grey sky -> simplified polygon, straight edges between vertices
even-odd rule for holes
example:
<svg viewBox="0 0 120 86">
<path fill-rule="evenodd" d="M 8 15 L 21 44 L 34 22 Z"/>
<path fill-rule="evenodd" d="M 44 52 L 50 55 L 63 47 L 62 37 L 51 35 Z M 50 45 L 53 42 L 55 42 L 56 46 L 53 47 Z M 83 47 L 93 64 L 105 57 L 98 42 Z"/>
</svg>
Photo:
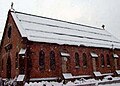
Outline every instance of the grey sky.
<svg viewBox="0 0 120 86">
<path fill-rule="evenodd" d="M 33 1 L 27 0 L 1 0 L 0 3 L 0 31 L 4 32 L 3 31 L 3 27 L 4 29 L 6 19 L 7 17 L 7 13 L 10 8 L 11 2 L 14 2 L 14 9 L 17 11 L 19 11 L 34 14 L 49 17 L 60 19 L 68 21 L 75 22 L 79 23 L 93 26 L 100 27 L 103 25 L 101 24 L 105 24 L 106 27 L 104 28 L 106 29 L 115 36 L 120 39 L 120 4 L 120 0 L 31 0 Z"/>
</svg>

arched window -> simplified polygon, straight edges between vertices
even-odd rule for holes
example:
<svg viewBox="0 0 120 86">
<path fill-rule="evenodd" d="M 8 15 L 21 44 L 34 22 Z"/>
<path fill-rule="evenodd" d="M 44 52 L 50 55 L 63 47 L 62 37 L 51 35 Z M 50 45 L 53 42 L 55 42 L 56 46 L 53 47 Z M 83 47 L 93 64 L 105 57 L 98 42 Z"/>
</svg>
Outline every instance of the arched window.
<svg viewBox="0 0 120 86">
<path fill-rule="evenodd" d="M 39 62 L 40 70 L 45 70 L 45 54 L 43 50 L 42 49 L 39 53 Z"/>
<path fill-rule="evenodd" d="M 55 54 L 54 51 L 51 51 L 50 54 L 50 68 L 51 70 L 55 70 L 56 66 L 55 58 Z"/>
<path fill-rule="evenodd" d="M 80 67 L 79 60 L 79 54 L 77 53 L 75 53 L 75 67 L 78 68 Z"/>
<path fill-rule="evenodd" d="M 101 58 L 101 65 L 103 68 L 105 64 L 104 61 L 104 55 L 102 53 Z"/>
<path fill-rule="evenodd" d="M 85 53 L 83 53 L 83 66 L 86 67 L 87 65 L 87 57 Z"/>
<path fill-rule="evenodd" d="M 12 30 L 11 26 L 9 26 L 8 31 L 8 38 L 11 38 L 11 30 Z"/>
<path fill-rule="evenodd" d="M 107 66 L 110 66 L 110 58 L 108 54 L 107 54 L 106 58 L 107 57 L 106 61 L 107 59 Z"/>
</svg>

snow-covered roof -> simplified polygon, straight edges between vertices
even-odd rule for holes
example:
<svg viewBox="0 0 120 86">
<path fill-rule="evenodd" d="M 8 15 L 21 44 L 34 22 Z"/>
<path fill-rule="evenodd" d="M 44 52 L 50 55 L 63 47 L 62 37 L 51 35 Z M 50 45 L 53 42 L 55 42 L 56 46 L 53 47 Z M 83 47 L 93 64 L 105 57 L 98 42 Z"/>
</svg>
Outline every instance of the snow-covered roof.
<svg viewBox="0 0 120 86">
<path fill-rule="evenodd" d="M 19 75 L 18 74 L 17 81 L 23 81 L 25 77 L 25 75 L 23 74 Z"/>
<path fill-rule="evenodd" d="M 61 54 L 61 56 L 65 57 L 63 56 L 68 57 L 71 55 L 68 53 L 63 52 L 59 53 Z"/>
<path fill-rule="evenodd" d="M 26 53 L 26 49 L 21 48 L 19 52 L 19 55 L 24 55 Z"/>
<path fill-rule="evenodd" d="M 113 57 L 118 58 L 120 57 L 116 54 L 113 54 Z"/>
<path fill-rule="evenodd" d="M 80 24 L 73 23 L 65 21 L 55 19 L 39 16 L 29 14 L 13 11 L 11 11 L 12 16 L 22 36 L 22 37 L 26 37 L 31 41 L 41 42 L 52 43 L 56 43 L 61 45 L 64 44 L 71 45 L 75 45 L 79 46 L 81 45 L 93 47 L 113 48 L 120 48 L 120 41 L 116 38 L 110 34 L 110 33 L 103 29 L 89 26 Z"/>
<path fill-rule="evenodd" d="M 39 81 L 52 80 L 57 80 L 59 78 L 57 77 L 50 77 L 46 78 L 30 78 L 30 81 Z"/>
<path fill-rule="evenodd" d="M 74 78 L 71 73 L 64 73 L 62 74 L 64 78 L 65 79 L 70 79 Z"/>
<path fill-rule="evenodd" d="M 92 57 L 98 57 L 98 55 L 96 53 L 92 52 L 90 53 Z"/>
<path fill-rule="evenodd" d="M 72 77 L 76 78 L 87 78 L 92 76 L 90 75 L 79 75 L 75 76 Z"/>
<path fill-rule="evenodd" d="M 105 76 L 109 76 L 114 74 L 112 73 L 105 73 L 101 75 Z"/>
<path fill-rule="evenodd" d="M 116 70 L 116 72 L 119 76 L 120 74 L 120 70 Z"/>
<path fill-rule="evenodd" d="M 93 72 L 96 77 L 102 76 L 102 75 L 98 70 L 97 72 Z"/>
</svg>

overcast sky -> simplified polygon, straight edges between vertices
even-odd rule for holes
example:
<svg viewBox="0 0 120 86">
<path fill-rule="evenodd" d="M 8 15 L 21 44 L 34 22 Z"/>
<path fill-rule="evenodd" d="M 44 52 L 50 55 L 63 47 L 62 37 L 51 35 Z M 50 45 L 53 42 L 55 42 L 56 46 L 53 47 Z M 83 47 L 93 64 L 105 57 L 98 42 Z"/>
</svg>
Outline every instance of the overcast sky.
<svg viewBox="0 0 120 86">
<path fill-rule="evenodd" d="M 115 36 L 120 39 L 120 0 L 0 0 L 0 32 L 4 32 L 3 31 L 5 24 L 7 16 L 7 13 L 10 8 L 12 1 L 14 4 L 14 9 L 17 11 L 39 15 L 54 18 L 69 21 L 92 26 L 100 27 L 104 24 L 105 25 L 105 29 L 111 33 Z"/>
</svg>

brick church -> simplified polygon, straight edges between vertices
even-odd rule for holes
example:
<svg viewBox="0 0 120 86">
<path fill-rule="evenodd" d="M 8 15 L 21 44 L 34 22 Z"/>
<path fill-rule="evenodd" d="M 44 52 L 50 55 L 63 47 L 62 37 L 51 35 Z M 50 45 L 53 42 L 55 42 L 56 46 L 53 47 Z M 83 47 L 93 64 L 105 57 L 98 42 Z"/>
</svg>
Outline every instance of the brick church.
<svg viewBox="0 0 120 86">
<path fill-rule="evenodd" d="M 25 13 L 9 10 L 6 23 L 4 30 L 3 36 L 1 42 L 1 52 L 0 57 L 1 71 L 0 71 L 2 79 L 8 79 L 17 77 L 20 75 L 24 75 L 24 77 L 28 80 L 44 80 L 61 79 L 68 76 L 63 75 L 68 73 L 72 75 L 73 76 L 86 78 L 85 77 L 96 77 L 98 72 L 101 75 L 110 75 L 117 76 L 120 72 L 120 41 L 104 29 L 86 25 L 74 23 L 66 21 L 55 19 Z"/>
</svg>

